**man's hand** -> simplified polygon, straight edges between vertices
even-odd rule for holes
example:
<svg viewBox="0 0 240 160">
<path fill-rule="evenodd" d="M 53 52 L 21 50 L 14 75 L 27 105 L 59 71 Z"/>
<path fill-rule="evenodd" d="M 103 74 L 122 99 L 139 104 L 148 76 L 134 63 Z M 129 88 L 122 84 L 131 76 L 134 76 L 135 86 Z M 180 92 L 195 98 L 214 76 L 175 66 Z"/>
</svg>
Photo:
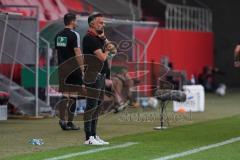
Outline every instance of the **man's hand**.
<svg viewBox="0 0 240 160">
<path fill-rule="evenodd" d="M 240 61 L 235 61 L 234 64 L 234 66 L 238 68 L 239 66 L 240 68 Z"/>
<path fill-rule="evenodd" d="M 112 54 L 116 54 L 117 52 L 117 45 L 114 43 L 110 41 L 106 43 L 105 48 L 107 50 Z"/>
<path fill-rule="evenodd" d="M 106 40 L 108 39 L 106 37 L 104 31 L 100 34 L 98 34 L 98 37 L 105 41 Z"/>
<path fill-rule="evenodd" d="M 105 34 L 104 30 L 102 33 L 97 36 L 100 37 L 103 41 L 104 39 L 105 44 L 104 48 L 106 48 L 104 49 L 108 51 L 112 54 L 116 54 L 117 52 L 117 45 L 113 42 L 108 40 L 105 35 Z"/>
<path fill-rule="evenodd" d="M 79 64 L 80 67 L 83 74 L 84 74 L 84 58 L 81 52 L 80 48 L 74 48 L 75 56 L 76 59 L 78 64 Z"/>
</svg>

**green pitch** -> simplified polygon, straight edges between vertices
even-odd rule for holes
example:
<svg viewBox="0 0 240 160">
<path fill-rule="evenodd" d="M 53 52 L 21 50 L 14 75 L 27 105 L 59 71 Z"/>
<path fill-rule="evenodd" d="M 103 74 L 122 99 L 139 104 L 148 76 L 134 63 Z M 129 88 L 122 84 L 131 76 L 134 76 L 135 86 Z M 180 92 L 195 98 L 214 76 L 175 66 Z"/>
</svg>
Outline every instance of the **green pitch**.
<svg viewBox="0 0 240 160">
<path fill-rule="evenodd" d="M 137 142 L 133 145 L 128 147 L 123 148 L 119 148 L 96 152 L 78 156 L 74 156 L 66 159 L 73 160 L 86 160 L 90 159 L 99 160 L 112 160 L 110 159 L 119 160 L 125 159 L 134 160 L 144 160 L 153 159 L 182 152 L 196 148 L 213 144 L 227 140 L 236 137 L 240 136 L 240 116 L 234 116 L 234 117 L 218 120 L 172 128 L 162 131 L 154 131 L 146 133 L 117 137 L 110 139 L 111 145 L 106 147 L 115 146 L 121 144 L 129 142 Z M 188 160 L 208 159 L 215 160 L 224 159 L 238 160 L 240 156 L 240 141 L 237 142 L 218 147 L 201 152 L 178 158 L 183 160 L 190 159 Z M 37 153 L 16 156 L 14 157 L 10 157 L 7 159 L 20 160 L 40 160 L 55 157 L 86 151 L 93 150 L 97 148 L 103 148 L 107 146 L 93 146 L 77 145 L 79 146 L 67 147 L 55 150 L 41 152 Z"/>
<path fill-rule="evenodd" d="M 204 159 L 213 160 L 239 160 L 240 154 L 240 112 L 239 99 L 240 97 L 238 92 L 233 92 L 225 97 L 218 97 L 214 95 L 207 95 L 206 104 L 206 112 L 202 113 L 194 113 L 191 120 L 188 119 L 176 122 L 171 122 L 169 129 L 162 131 L 154 131 L 152 128 L 160 123 L 158 122 L 123 122 L 119 120 L 122 114 L 112 115 L 108 115 L 100 119 L 99 132 L 102 137 L 110 142 L 112 145 L 104 146 L 87 146 L 82 144 L 84 139 L 83 130 L 76 132 L 67 132 L 61 131 L 57 125 L 57 119 L 51 119 L 31 121 L 15 120 L 11 120 L 0 123 L 1 128 L 0 131 L 1 135 L 0 144 L 0 159 L 13 160 L 41 160 L 54 158 L 57 159 L 67 156 L 69 160 L 86 160 L 90 159 L 97 160 L 149 160 L 160 159 L 167 156 L 177 155 L 188 151 L 197 150 L 197 153 L 191 153 L 184 156 L 178 156 L 173 159 L 182 160 L 200 160 Z M 45 143 L 43 146 L 33 146 L 27 143 L 30 138 L 43 138 Z M 215 144 L 217 146 L 202 151 L 198 151 L 200 147 L 208 147 Z M 217 145 L 222 142 L 227 142 L 233 138 L 238 138 L 238 139 L 223 145 Z M 77 123 L 82 129 L 82 122 Z"/>
</svg>

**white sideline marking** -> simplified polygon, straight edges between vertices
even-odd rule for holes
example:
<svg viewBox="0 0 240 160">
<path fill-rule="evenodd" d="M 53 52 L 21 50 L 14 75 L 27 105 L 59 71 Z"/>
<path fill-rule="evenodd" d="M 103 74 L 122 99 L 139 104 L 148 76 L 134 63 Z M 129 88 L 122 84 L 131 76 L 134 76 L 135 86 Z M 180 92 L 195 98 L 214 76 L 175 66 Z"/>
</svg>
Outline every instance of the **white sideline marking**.
<svg viewBox="0 0 240 160">
<path fill-rule="evenodd" d="M 88 154 L 95 153 L 103 151 L 115 149 L 119 148 L 123 148 L 128 147 L 139 143 L 133 142 L 129 142 L 122 144 L 113 146 L 105 147 L 103 147 L 95 149 L 85 151 L 74 153 L 72 153 L 56 157 L 44 159 L 47 160 L 61 160 L 74 157 Z"/>
<path fill-rule="evenodd" d="M 190 150 L 183 152 L 170 155 L 163 157 L 161 157 L 153 160 L 169 160 L 182 157 L 192 154 L 208 150 L 210 149 L 219 147 L 225 145 L 240 141 L 240 137 L 235 137 L 237 138 L 232 138 L 228 140 L 213 144 L 212 144 L 205 146 L 204 146 Z"/>
</svg>

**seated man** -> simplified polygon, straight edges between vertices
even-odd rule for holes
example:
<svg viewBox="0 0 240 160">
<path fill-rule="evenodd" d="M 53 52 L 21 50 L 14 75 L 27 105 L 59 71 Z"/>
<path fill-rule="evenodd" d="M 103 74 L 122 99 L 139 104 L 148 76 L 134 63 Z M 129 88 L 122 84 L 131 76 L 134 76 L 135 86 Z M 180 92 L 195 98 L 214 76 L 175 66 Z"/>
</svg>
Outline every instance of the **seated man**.
<svg viewBox="0 0 240 160">
<path fill-rule="evenodd" d="M 134 83 L 130 76 L 129 76 L 128 72 L 126 68 L 122 68 L 119 72 L 116 73 L 111 76 L 111 81 L 107 80 L 106 82 L 106 86 L 109 88 L 110 86 L 112 91 L 114 94 L 114 112 L 116 113 L 125 109 L 129 104 L 129 103 L 133 102 L 132 93 L 130 89 L 133 87 Z"/>
<path fill-rule="evenodd" d="M 224 73 L 217 68 L 214 68 L 210 66 L 205 66 L 203 69 L 202 73 L 199 74 L 198 79 L 198 84 L 200 84 L 204 87 L 205 91 L 210 92 L 214 92 L 219 95 L 225 95 L 226 86 L 224 84 L 218 83 L 217 79 L 217 75 L 224 75 Z"/>
</svg>

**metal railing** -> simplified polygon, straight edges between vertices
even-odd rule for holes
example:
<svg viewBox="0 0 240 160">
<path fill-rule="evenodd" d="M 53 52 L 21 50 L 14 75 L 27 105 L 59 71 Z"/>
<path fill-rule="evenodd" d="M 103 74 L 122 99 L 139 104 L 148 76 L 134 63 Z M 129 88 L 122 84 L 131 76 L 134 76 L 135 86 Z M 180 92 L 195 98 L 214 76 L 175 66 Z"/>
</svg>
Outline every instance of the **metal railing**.
<svg viewBox="0 0 240 160">
<path fill-rule="evenodd" d="M 0 63 L 2 63 L 2 56 L 4 55 L 11 58 L 13 62 L 13 64 L 16 62 L 20 64 L 30 71 L 35 73 L 35 116 L 38 117 L 39 115 L 39 98 L 38 94 L 39 88 L 39 83 L 38 79 L 39 73 L 39 10 L 38 6 L 30 6 L 10 5 L 0 5 L 0 8 L 5 8 L 3 9 L 10 8 L 23 8 L 34 9 L 36 14 L 37 15 L 35 15 L 31 17 L 25 17 L 25 19 L 32 19 L 36 21 L 36 26 L 35 31 L 36 29 L 35 37 L 34 39 L 30 37 L 24 33 L 20 30 L 19 26 L 14 26 L 9 23 L 9 16 L 12 15 L 7 12 L 6 13 L 2 13 L 0 14 L 5 16 L 5 19 L 0 21 L 4 24 L 3 33 L 0 49 Z M 5 44 L 5 36 L 7 31 L 7 27 L 8 28 L 14 29 L 12 30 L 17 33 L 18 37 L 17 39 L 18 41 L 16 42 L 19 42 L 19 36 L 21 36 L 25 38 L 29 43 L 33 43 L 35 47 L 34 46 L 35 62 L 35 71 L 34 71 L 26 65 L 20 61 L 17 60 L 16 57 L 16 53 L 14 53 L 15 56 L 11 57 L 10 53 L 4 51 L 4 47 L 9 44 Z M 15 47 L 16 47 L 16 51 L 15 49 L 16 52 L 19 44 L 17 43 Z M 13 69 L 10 70 L 13 72 Z M 15 15 L 15 13 L 12 14 Z M 13 74 L 12 72 L 11 75 Z"/>
<path fill-rule="evenodd" d="M 168 30 L 169 29 L 186 30 L 207 32 L 211 32 L 212 30 L 212 13 L 210 9 L 204 8 L 195 7 L 179 5 L 171 4 L 166 4 L 165 19 L 166 23 L 165 26 Z"/>
</svg>

